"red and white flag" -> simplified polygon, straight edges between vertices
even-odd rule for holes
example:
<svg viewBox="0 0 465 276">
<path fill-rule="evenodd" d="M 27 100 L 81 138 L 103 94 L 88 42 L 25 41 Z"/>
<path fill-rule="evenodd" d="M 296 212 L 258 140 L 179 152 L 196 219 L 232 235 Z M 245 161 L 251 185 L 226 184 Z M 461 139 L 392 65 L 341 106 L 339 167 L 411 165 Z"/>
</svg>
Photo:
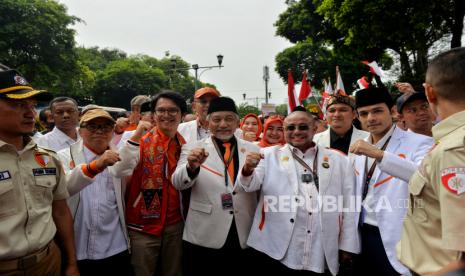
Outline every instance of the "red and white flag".
<svg viewBox="0 0 465 276">
<path fill-rule="evenodd" d="M 288 114 L 292 112 L 296 106 L 295 94 L 294 81 L 291 70 L 289 68 L 288 73 Z"/>
<path fill-rule="evenodd" d="M 371 73 L 379 76 L 379 77 L 383 77 L 383 72 L 381 68 L 377 63 L 376 61 L 369 62 L 365 60 L 360 62 L 370 67 L 370 71 Z"/>
<path fill-rule="evenodd" d="M 304 100 L 308 98 L 311 94 L 311 86 L 308 81 L 307 78 L 307 71 L 305 70 L 303 74 L 303 76 L 300 90 L 299 97 L 299 101 L 302 106 Z"/>
<path fill-rule="evenodd" d="M 336 84 L 336 93 L 342 95 L 346 96 L 347 95 L 345 91 L 344 85 L 342 79 L 338 66 L 336 66 L 336 75 L 337 79 Z"/>
<path fill-rule="evenodd" d="M 364 76 L 361 77 L 361 78 L 357 80 L 357 83 L 360 89 L 364 89 L 368 88 L 370 84 L 369 83 L 367 80 L 368 79 Z"/>
</svg>

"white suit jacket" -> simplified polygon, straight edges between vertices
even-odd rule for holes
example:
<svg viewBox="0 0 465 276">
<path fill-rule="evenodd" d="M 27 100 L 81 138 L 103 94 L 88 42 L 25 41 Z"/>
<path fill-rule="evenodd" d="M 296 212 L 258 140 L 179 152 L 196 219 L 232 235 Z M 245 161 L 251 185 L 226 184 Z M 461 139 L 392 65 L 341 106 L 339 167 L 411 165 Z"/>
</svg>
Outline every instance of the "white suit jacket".
<svg viewBox="0 0 465 276">
<path fill-rule="evenodd" d="M 80 191 L 93 182 L 93 178 L 90 178 L 83 173 L 80 165 L 86 164 L 83 148 L 83 141 L 82 139 L 69 147 L 58 152 L 58 155 L 63 164 L 66 175 L 67 186 L 70 197 L 67 201 L 73 218 L 75 217 L 80 203 Z M 115 191 L 117 207 L 121 225 L 129 249 L 129 240 L 125 220 L 125 216 L 124 205 L 125 207 L 124 198 L 125 186 L 120 178 L 113 177 L 113 183 Z M 74 164 L 74 168 L 70 168 L 71 160 Z M 108 167 L 109 171 L 112 167 Z"/>
<path fill-rule="evenodd" d="M 330 134 L 330 130 L 328 127 L 328 129 L 320 133 L 315 134 L 313 141 L 320 146 L 330 148 L 330 140 L 331 142 Z M 358 140 L 367 138 L 369 136 L 369 132 L 357 129 L 354 125 L 353 128 L 350 144 L 351 145 Z M 349 153 L 348 156 L 350 157 L 353 153 Z"/>
<path fill-rule="evenodd" d="M 239 183 L 248 192 L 261 190 L 259 203 L 255 213 L 253 224 L 247 244 L 277 260 L 283 259 L 290 243 L 296 217 L 297 209 L 280 212 L 264 211 L 264 204 L 269 204 L 264 202 L 264 197 L 273 196 L 298 196 L 298 176 L 295 167 L 299 163 L 293 158 L 289 144 L 282 147 L 276 146 L 263 149 L 264 156 L 252 175 L 249 185 L 244 185 L 243 176 L 238 177 Z M 339 249 L 359 254 L 360 246 L 357 221 L 358 216 L 356 212 L 343 212 L 336 209 L 318 213 L 320 221 L 323 240 L 322 242 L 327 265 L 333 275 L 337 274 L 339 267 Z M 328 196 L 342 197 L 343 206 L 348 208 L 351 200 L 355 194 L 355 176 L 354 171 L 347 157 L 339 152 L 318 146 L 318 163 L 319 189 L 320 198 Z M 328 168 L 323 167 L 323 160 L 327 160 Z"/>
<path fill-rule="evenodd" d="M 404 218 L 407 210 L 408 194 L 408 182 L 410 178 L 417 169 L 424 157 L 432 148 L 434 141 L 431 137 L 404 131 L 396 127 L 388 144 L 381 162 L 378 162 L 372 177 L 374 181 L 374 196 L 376 202 L 383 202 L 382 207 L 376 213 L 376 219 L 386 253 L 391 264 L 396 271 L 401 274 L 410 275 L 408 269 L 400 263 L 396 256 L 396 244 L 400 241 Z M 363 187 L 365 179 L 365 173 L 370 169 L 365 167 L 367 157 L 353 155 L 351 159 L 357 174 L 357 195 L 361 197 L 363 192 Z M 368 141 L 368 137 L 364 140 Z"/>
<path fill-rule="evenodd" d="M 178 162 L 176 170 L 172 176 L 172 183 L 178 190 L 182 190 L 192 187 L 189 209 L 184 228 L 183 239 L 189 242 L 200 246 L 217 249 L 221 248 L 224 245 L 234 217 L 241 247 L 245 249 L 257 202 L 257 197 L 255 193 L 246 193 L 237 182 L 232 186 L 230 182 L 228 186 L 225 185 L 224 172 L 225 168 L 223 160 L 219 155 L 216 150 L 211 137 L 193 143 L 185 144 L 182 148 L 181 156 Z M 192 149 L 202 147 L 210 154 L 201 167 L 199 174 L 193 180 L 188 176 L 187 169 L 187 156 Z M 241 139 L 237 139 L 237 148 L 239 160 L 239 165 L 238 172 L 240 173 L 244 164 L 247 152 L 259 152 L 259 148 L 255 145 Z M 223 210 L 220 195 L 224 193 L 232 193 L 233 199 L 233 210 Z"/>
</svg>

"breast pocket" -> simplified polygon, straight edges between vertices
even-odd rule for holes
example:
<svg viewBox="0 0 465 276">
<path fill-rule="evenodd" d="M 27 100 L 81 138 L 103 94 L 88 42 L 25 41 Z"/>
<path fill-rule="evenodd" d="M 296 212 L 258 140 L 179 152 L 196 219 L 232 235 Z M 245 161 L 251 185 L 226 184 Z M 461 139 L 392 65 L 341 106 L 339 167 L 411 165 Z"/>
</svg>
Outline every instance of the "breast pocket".
<svg viewBox="0 0 465 276">
<path fill-rule="evenodd" d="M 10 180 L 4 180 L 0 181 L 0 218 L 12 215 L 16 213 L 17 213 L 18 209 L 17 204 L 18 204 L 12 179 L 8 179 Z"/>
<path fill-rule="evenodd" d="M 409 205 L 409 209 L 408 213 L 415 221 L 420 223 L 427 221 L 427 214 L 425 210 L 425 206 L 424 206 L 422 197 L 423 197 L 426 181 L 418 175 L 414 175 L 409 185 L 410 200 Z"/>
<path fill-rule="evenodd" d="M 53 199 L 53 192 L 57 184 L 55 175 L 45 175 L 43 176 L 35 176 L 35 185 L 31 188 L 32 192 L 32 197 L 34 200 L 34 205 L 39 208 L 42 208 L 51 206 Z"/>
</svg>

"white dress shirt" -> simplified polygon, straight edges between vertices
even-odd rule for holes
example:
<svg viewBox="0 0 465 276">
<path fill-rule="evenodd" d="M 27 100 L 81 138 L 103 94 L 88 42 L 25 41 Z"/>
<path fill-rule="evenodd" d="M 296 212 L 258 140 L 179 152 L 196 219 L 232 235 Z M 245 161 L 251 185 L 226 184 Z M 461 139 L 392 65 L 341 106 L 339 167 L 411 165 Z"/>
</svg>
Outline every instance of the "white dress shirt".
<svg viewBox="0 0 465 276">
<path fill-rule="evenodd" d="M 92 184 L 80 191 L 80 205 L 76 213 L 74 226 L 76 250 L 78 260 L 86 260 L 84 259 L 96 260 L 103 259 L 112 256 L 128 249 L 126 241 L 120 221 L 118 212 L 114 187 L 112 178 L 107 169 L 96 175 Z M 84 146 L 84 154 L 87 163 L 98 158 L 96 154 Z"/>
<path fill-rule="evenodd" d="M 369 224 L 373 226 L 378 226 L 376 216 L 376 212 L 377 208 L 380 208 L 384 206 L 377 207 L 378 203 L 375 199 L 374 194 L 374 185 L 376 180 L 375 177 L 372 177 L 369 184 L 367 194 L 365 199 L 363 202 L 363 222 Z M 376 143 L 374 145 L 376 148 L 381 149 L 385 143 L 392 135 L 395 128 L 394 123 L 390 130 Z M 367 158 L 367 165 L 365 169 L 365 178 L 372 165 L 372 164 L 377 161 L 373 158 Z M 372 135 L 370 135 L 368 142 L 373 145 Z"/>
<path fill-rule="evenodd" d="M 318 207 L 318 191 L 313 180 L 309 183 L 302 182 L 301 175 L 311 173 L 298 162 L 295 161 L 299 184 L 299 195 L 306 200 L 304 206 L 297 207 L 297 211 L 294 229 L 289 246 L 285 255 L 281 262 L 288 267 L 297 270 L 308 270 L 319 273 L 323 273 L 326 267 L 324 249 L 323 249 L 320 217 Z M 308 164 L 309 167 L 313 169 L 313 164 L 315 157 L 316 147 L 312 147 L 303 154 L 299 149 L 290 146 L 294 153 Z"/>
<path fill-rule="evenodd" d="M 79 132 L 76 130 L 77 135 L 77 139 L 75 140 L 71 138 L 55 126 L 52 131 L 49 132 L 42 136 L 37 139 L 37 144 L 42 147 L 53 150 L 56 152 L 66 148 L 69 148 L 70 145 L 75 143 L 76 142 L 82 138 L 79 136 Z"/>
</svg>

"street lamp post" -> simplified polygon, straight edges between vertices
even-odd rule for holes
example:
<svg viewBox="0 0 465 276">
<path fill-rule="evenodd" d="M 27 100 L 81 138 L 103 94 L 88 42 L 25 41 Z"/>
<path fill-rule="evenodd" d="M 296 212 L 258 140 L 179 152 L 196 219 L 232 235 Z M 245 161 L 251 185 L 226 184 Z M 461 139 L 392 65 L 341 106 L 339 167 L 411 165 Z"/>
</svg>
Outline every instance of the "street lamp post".
<svg viewBox="0 0 465 276">
<path fill-rule="evenodd" d="M 199 66 L 198 64 L 194 64 L 193 63 L 191 67 L 181 68 L 176 68 L 176 58 L 172 57 L 171 60 L 172 68 L 173 66 L 172 71 L 176 71 L 191 70 L 191 69 L 195 71 L 194 92 L 197 90 L 197 83 L 202 73 L 213 68 L 217 68 L 222 69 L 220 68 L 225 67 L 222 64 L 224 56 L 220 54 L 218 56 L 217 54 L 217 59 L 218 65 L 212 66 Z M 198 69 L 205 69 L 199 73 L 201 74 L 198 74 Z"/>
<path fill-rule="evenodd" d="M 246 101 L 250 100 L 255 101 L 255 106 L 259 109 L 260 109 L 259 104 L 259 100 L 267 100 L 266 98 L 256 97 L 248 98 L 246 97 L 246 93 L 242 93 L 244 101 Z M 268 98 L 268 93 L 267 96 Z"/>
</svg>

